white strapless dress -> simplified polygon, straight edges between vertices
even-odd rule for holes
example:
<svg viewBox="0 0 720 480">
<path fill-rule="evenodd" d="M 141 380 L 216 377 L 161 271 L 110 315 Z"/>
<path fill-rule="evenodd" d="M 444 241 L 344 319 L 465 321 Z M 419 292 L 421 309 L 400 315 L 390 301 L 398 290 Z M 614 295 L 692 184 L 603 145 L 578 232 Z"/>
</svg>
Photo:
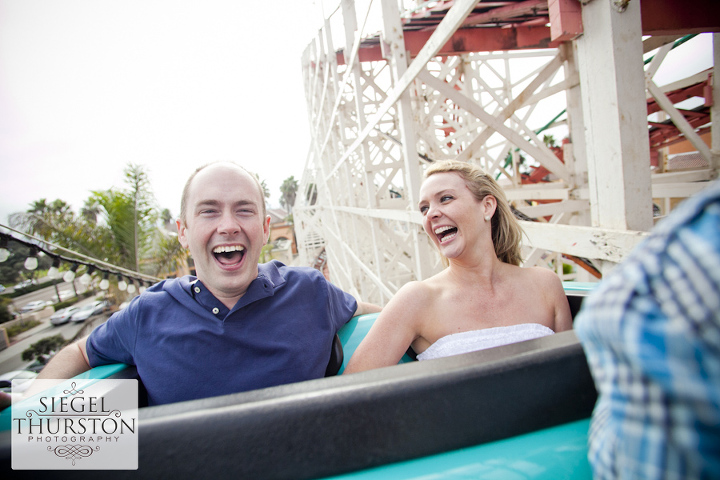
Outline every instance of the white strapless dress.
<svg viewBox="0 0 720 480">
<path fill-rule="evenodd" d="M 553 334 L 554 330 L 539 324 L 529 323 L 500 327 L 496 327 L 453 334 L 440 338 L 423 352 L 417 355 L 417 360 L 426 360 L 461 354 L 537 338 Z"/>
</svg>

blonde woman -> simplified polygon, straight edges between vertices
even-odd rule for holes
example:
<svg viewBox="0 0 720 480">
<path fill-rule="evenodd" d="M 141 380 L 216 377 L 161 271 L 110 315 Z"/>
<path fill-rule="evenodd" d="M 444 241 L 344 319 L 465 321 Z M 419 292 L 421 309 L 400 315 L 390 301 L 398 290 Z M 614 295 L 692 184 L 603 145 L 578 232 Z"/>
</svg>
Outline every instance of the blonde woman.
<svg viewBox="0 0 720 480">
<path fill-rule="evenodd" d="M 539 267 L 521 268 L 520 243 L 522 232 L 498 183 L 476 166 L 457 161 L 435 163 L 427 169 L 420 191 L 419 209 L 423 216 L 424 230 L 447 261 L 448 267 L 433 277 L 404 285 L 381 312 L 371 330 L 353 355 L 345 371 L 349 373 L 396 364 L 410 345 L 421 360 L 448 356 L 539 337 L 572 328 L 571 315 L 561 282 L 554 272 Z"/>
</svg>

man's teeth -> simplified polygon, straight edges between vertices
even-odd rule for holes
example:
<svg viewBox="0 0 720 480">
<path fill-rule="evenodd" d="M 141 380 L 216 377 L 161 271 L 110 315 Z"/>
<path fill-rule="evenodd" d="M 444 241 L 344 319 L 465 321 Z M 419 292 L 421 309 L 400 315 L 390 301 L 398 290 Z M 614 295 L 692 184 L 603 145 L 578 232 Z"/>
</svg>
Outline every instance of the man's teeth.
<svg viewBox="0 0 720 480">
<path fill-rule="evenodd" d="M 245 248 L 241 246 L 220 246 L 213 249 L 213 253 L 229 253 L 234 252 L 236 251 L 241 252 L 245 250 Z"/>
</svg>

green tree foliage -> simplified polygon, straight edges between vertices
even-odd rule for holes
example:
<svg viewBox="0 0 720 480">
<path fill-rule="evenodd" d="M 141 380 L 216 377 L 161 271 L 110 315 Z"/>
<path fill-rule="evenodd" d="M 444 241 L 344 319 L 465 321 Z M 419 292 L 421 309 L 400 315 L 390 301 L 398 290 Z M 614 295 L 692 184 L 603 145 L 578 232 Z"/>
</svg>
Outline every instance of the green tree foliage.
<svg viewBox="0 0 720 480">
<path fill-rule="evenodd" d="M 251 172 L 249 172 L 253 175 L 254 175 L 260 184 L 263 194 L 266 199 L 270 198 L 270 191 L 267 185 L 265 180 L 261 180 L 259 175 L 257 173 Z"/>
<path fill-rule="evenodd" d="M 98 217 L 101 213 L 101 209 L 97 201 L 94 197 L 91 197 L 86 200 L 82 209 L 80 213 L 83 218 L 88 222 L 92 224 L 96 224 Z"/>
<path fill-rule="evenodd" d="M 61 349 L 67 342 L 60 334 L 53 336 L 44 338 L 39 341 L 32 344 L 22 352 L 22 361 L 31 361 L 37 358 L 38 362 L 45 364 L 53 353 Z"/>
<path fill-rule="evenodd" d="M 94 191 L 91 200 L 98 204 L 106 227 L 111 235 L 106 239 L 111 245 L 110 251 L 104 253 L 114 256 L 113 263 L 140 272 L 140 259 L 145 256 L 151 249 L 159 216 L 151 190 L 146 172 L 139 166 L 130 164 L 125 170 L 125 175 L 129 190 L 120 190 Z"/>
<path fill-rule="evenodd" d="M 147 174 L 141 166 L 130 164 L 124 169 L 127 188 L 96 191 L 87 199 L 79 215 L 75 215 L 69 206 L 60 199 L 49 204 L 45 198 L 32 203 L 28 211 L 11 215 L 10 225 L 61 246 L 124 268 L 153 275 L 164 273 L 162 269 L 172 265 L 186 254 L 179 245 L 175 236 L 170 236 L 158 226 L 160 215 L 153 196 Z"/>
<path fill-rule="evenodd" d="M 25 269 L 24 263 L 30 252 L 30 248 L 22 244 L 11 241 L 8 249 L 10 253 L 8 259 L 4 262 L 0 263 L 0 284 L 9 287 L 22 280 L 35 278 L 39 271 L 49 268 L 53 262 L 46 256 L 38 256 L 38 269 L 33 271 Z"/>
<path fill-rule="evenodd" d="M 298 187 L 298 181 L 294 179 L 294 176 L 291 176 L 284 180 L 280 188 L 281 192 L 280 202 L 283 207 L 287 209 L 289 213 L 292 213 L 292 209 L 295 203 Z"/>
<path fill-rule="evenodd" d="M 161 215 L 161 219 L 163 223 L 164 227 L 165 226 L 173 225 L 174 221 L 173 223 L 174 218 L 169 209 L 166 208 L 162 210 Z"/>
<path fill-rule="evenodd" d="M 149 259 L 146 263 L 146 270 L 151 274 L 155 276 L 159 276 L 166 272 L 173 272 L 178 270 L 179 264 L 187 255 L 186 251 L 179 242 L 177 238 L 177 234 L 160 234 L 156 236 L 156 240 L 153 244 L 154 250 L 148 254 Z"/>
<path fill-rule="evenodd" d="M 0 324 L 4 323 L 13 319 L 12 315 L 9 310 L 9 305 L 11 304 L 11 300 L 7 298 L 0 297 Z"/>
<path fill-rule="evenodd" d="M 546 134 L 544 135 L 543 136 L 543 142 L 546 146 L 551 147 L 557 147 L 557 145 L 553 135 L 550 135 Z"/>
<path fill-rule="evenodd" d="M 74 219 L 74 215 L 69 205 L 62 200 L 58 199 L 49 204 L 46 199 L 42 199 L 32 202 L 29 209 L 25 212 L 21 214 L 14 214 L 10 216 L 10 220 L 11 226 L 18 227 L 31 232 L 42 238 L 47 238 L 52 236 L 53 232 L 64 229 L 68 223 L 72 223 Z"/>
</svg>

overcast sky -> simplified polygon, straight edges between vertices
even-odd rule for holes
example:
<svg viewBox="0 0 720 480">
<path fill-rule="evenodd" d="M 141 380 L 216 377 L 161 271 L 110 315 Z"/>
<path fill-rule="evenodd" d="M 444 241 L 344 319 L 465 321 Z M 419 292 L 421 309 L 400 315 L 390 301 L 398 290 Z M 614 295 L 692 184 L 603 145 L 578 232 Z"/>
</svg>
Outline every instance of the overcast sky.
<svg viewBox="0 0 720 480">
<path fill-rule="evenodd" d="M 309 135 L 301 70 L 301 55 L 320 24 L 320 13 L 312 0 L 270 0 L 254 1 L 222 0 L 0 0 L 0 223 L 7 223 L 7 214 L 27 209 L 29 203 L 40 198 L 65 200 L 78 210 L 92 191 L 124 186 L 122 171 L 129 162 L 146 166 L 158 204 L 178 215 L 181 187 L 194 168 L 210 161 L 235 160 L 261 176 L 272 192 L 271 203 L 278 205 L 280 183 L 289 176 L 301 177 L 309 145 Z"/>
<path fill-rule="evenodd" d="M 301 54 L 322 22 L 317 0 L 0 0 L 0 223 L 6 223 L 10 213 L 26 210 L 31 202 L 42 198 L 67 200 L 77 212 L 92 191 L 124 186 L 122 171 L 129 162 L 146 166 L 159 206 L 178 215 L 181 187 L 194 168 L 215 160 L 234 160 L 260 175 L 271 190 L 271 204 L 278 205 L 280 183 L 291 175 L 300 180 L 310 142 L 301 69 Z M 712 65 L 710 34 L 689 43 L 681 57 L 698 59 L 701 69 Z"/>
</svg>

